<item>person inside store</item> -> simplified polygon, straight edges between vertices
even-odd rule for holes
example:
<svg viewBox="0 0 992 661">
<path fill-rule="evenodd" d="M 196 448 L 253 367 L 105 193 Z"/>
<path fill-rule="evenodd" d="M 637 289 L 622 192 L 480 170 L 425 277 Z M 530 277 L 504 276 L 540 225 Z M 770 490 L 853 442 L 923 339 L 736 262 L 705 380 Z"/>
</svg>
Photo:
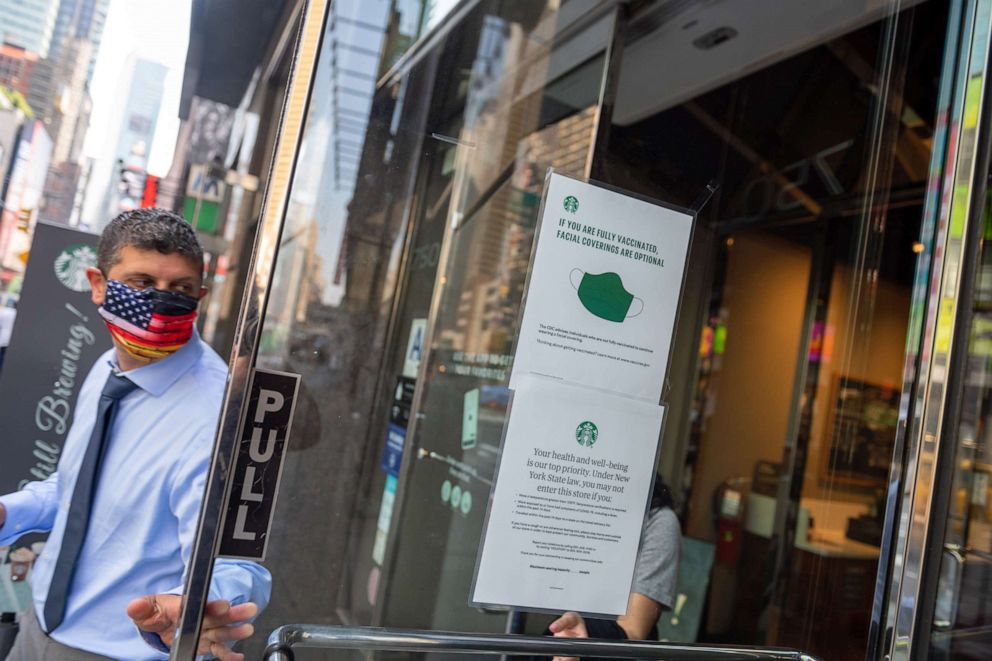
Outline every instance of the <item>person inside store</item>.
<svg viewBox="0 0 992 661">
<path fill-rule="evenodd" d="M 643 640 L 658 640 L 657 622 L 664 611 L 672 609 L 676 598 L 681 545 L 681 532 L 671 493 L 660 474 L 656 474 L 649 507 L 642 530 L 626 614 L 612 620 L 586 618 L 574 612 L 566 612 L 550 624 L 547 633 L 556 637 Z M 553 661 L 576 661 L 575 657 L 555 657 Z"/>
<path fill-rule="evenodd" d="M 110 222 L 99 240 L 97 266 L 87 270 L 93 301 L 111 336 L 113 347 L 97 360 L 83 383 L 56 471 L 43 481 L 29 482 L 20 491 L 0 497 L 0 545 L 10 544 L 28 533 L 50 533 L 47 541 L 31 572 L 33 607 L 21 616 L 20 630 L 7 661 L 126 659 L 166 659 L 179 621 L 186 565 L 189 561 L 227 377 L 226 363 L 199 337 L 194 324 L 200 299 L 207 293 L 202 283 L 204 255 L 193 229 L 179 216 L 164 209 L 139 209 L 123 213 Z M 250 622 L 269 601 L 271 574 L 257 563 L 219 558 L 215 564 L 198 651 L 228 661 L 243 659 L 229 645 L 254 633 Z"/>
</svg>

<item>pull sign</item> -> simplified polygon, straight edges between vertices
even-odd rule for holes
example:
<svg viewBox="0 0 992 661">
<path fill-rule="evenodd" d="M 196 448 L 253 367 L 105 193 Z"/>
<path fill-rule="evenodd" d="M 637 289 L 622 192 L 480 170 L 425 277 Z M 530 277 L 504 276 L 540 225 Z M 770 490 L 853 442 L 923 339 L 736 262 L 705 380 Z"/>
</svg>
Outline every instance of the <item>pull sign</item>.
<svg viewBox="0 0 992 661">
<path fill-rule="evenodd" d="M 255 368 L 253 375 L 241 428 L 239 444 L 234 464 L 224 517 L 219 555 L 254 560 L 264 560 L 272 517 L 279 488 L 300 380 L 298 375 Z"/>
</svg>

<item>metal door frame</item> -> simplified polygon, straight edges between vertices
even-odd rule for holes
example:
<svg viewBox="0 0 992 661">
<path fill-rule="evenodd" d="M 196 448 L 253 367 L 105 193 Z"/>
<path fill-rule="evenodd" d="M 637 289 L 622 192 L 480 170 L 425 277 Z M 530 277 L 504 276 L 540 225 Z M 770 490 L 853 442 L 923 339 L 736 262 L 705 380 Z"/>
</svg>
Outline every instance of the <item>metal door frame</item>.
<svg viewBox="0 0 992 661">
<path fill-rule="evenodd" d="M 929 628 L 925 615 L 932 612 L 934 584 L 930 577 L 939 568 L 940 556 L 928 551 L 944 526 L 935 518 L 944 499 L 938 491 L 942 459 L 954 441 L 956 392 L 968 346 L 969 260 L 975 223 L 980 224 L 989 150 L 985 133 L 992 12 L 991 0 L 951 2 L 943 71 L 937 111 L 938 121 L 931 160 L 928 192 L 921 233 L 924 244 L 913 292 L 903 391 L 895 456 L 890 475 L 883 542 L 871 627 L 869 657 L 903 661 L 925 657 L 926 647 L 919 633 Z"/>
<path fill-rule="evenodd" d="M 301 29 L 293 57 L 286 100 L 283 108 L 251 261 L 248 270 L 252 277 L 247 281 L 229 363 L 229 377 L 198 523 L 196 536 L 186 575 L 180 626 L 170 654 L 170 661 L 192 661 L 196 658 L 201 625 L 220 537 L 219 533 L 232 459 L 235 453 L 245 397 L 257 356 L 258 343 L 272 282 L 277 254 L 284 223 L 321 49 L 330 0 L 303 0 Z"/>
</svg>

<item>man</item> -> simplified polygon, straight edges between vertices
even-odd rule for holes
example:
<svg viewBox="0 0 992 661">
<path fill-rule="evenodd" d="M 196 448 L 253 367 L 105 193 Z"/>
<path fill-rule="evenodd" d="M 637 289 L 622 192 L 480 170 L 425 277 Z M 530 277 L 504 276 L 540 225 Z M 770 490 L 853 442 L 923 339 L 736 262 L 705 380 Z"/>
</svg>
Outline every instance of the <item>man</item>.
<svg viewBox="0 0 992 661">
<path fill-rule="evenodd" d="M 51 532 L 32 574 L 34 605 L 22 618 L 21 629 L 8 661 L 124 659 L 165 659 L 179 619 L 185 568 L 189 560 L 226 381 L 226 365 L 199 337 L 193 325 L 199 300 L 207 293 L 202 284 L 203 252 L 191 227 L 178 216 L 162 209 L 142 209 L 120 214 L 105 230 L 98 246 L 98 266 L 87 271 L 94 301 L 112 336 L 114 347 L 97 361 L 81 387 L 75 414 L 56 472 L 45 481 L 29 483 L 20 491 L 0 498 L 0 546 L 31 532 Z M 269 599 L 271 576 L 256 563 L 221 559 L 216 562 L 199 650 L 229 661 L 243 658 L 229 649 L 228 643 L 252 635 L 250 620 Z"/>
</svg>

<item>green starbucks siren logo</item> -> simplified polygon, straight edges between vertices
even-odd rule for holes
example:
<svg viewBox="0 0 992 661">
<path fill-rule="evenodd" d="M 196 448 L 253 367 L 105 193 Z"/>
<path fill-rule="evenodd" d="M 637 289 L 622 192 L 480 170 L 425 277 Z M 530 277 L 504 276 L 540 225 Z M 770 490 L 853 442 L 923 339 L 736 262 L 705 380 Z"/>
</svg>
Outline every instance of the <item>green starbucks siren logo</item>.
<svg viewBox="0 0 992 661">
<path fill-rule="evenodd" d="M 592 421 L 583 421 L 577 426 L 575 434 L 577 442 L 584 447 L 592 447 L 596 442 L 598 438 L 598 428 Z"/>
<path fill-rule="evenodd" d="M 84 244 L 75 244 L 66 247 L 56 258 L 54 262 L 54 271 L 57 278 L 62 284 L 71 290 L 78 292 L 88 291 L 90 287 L 86 275 L 87 268 L 97 266 L 97 256 L 95 251 L 91 246 Z"/>
<path fill-rule="evenodd" d="M 579 207 L 579 203 L 578 199 L 574 196 L 570 195 L 564 198 L 563 206 L 567 212 L 573 213 L 577 212 Z"/>
</svg>

